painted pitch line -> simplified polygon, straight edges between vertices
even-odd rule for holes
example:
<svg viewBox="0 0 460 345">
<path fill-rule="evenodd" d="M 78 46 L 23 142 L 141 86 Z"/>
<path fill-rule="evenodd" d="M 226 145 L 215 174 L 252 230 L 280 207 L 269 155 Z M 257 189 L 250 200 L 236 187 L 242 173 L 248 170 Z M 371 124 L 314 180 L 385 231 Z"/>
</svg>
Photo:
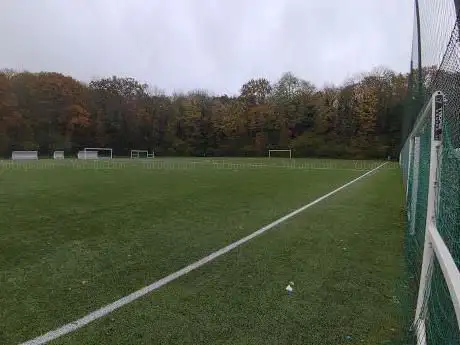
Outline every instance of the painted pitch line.
<svg viewBox="0 0 460 345">
<path fill-rule="evenodd" d="M 242 238 L 179 270 L 118 300 L 90 313 L 83 317 L 21 344 L 19 345 L 39 345 L 47 343 L 50 341 L 77 330 L 90 323 L 120 308 L 157 289 L 198 268 L 232 250 L 293 217 L 314 205 L 344 189 L 354 183 L 378 170 L 387 163 L 384 163 L 336 189 L 309 203 L 299 208 L 254 232 L 249 235 Z"/>
</svg>

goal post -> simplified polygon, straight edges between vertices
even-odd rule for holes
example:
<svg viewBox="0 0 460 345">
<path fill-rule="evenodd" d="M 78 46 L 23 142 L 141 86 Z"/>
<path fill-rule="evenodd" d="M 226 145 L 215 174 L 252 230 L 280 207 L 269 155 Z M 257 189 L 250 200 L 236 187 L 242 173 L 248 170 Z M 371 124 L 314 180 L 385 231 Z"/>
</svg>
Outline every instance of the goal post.
<svg viewBox="0 0 460 345">
<path fill-rule="evenodd" d="M 79 151 L 77 155 L 78 159 L 112 159 L 113 157 L 112 152 L 112 148 L 84 148 L 83 150 Z"/>
<path fill-rule="evenodd" d="M 268 152 L 268 157 L 270 158 L 274 157 L 274 153 L 283 153 L 291 159 L 292 159 L 292 150 L 290 149 L 270 149 Z"/>
<path fill-rule="evenodd" d="M 409 268 L 418 283 L 418 291 L 413 328 L 419 344 L 429 344 L 426 340 L 433 329 L 447 323 L 453 326 L 453 331 L 460 335 L 460 273 L 457 264 L 460 253 L 458 242 L 458 225 L 460 217 L 460 172 L 458 168 L 460 161 L 452 140 L 450 127 L 453 123 L 445 120 L 446 99 L 442 91 L 436 91 L 422 110 L 401 152 L 401 167 L 403 171 L 403 179 L 406 185 L 406 207 L 407 217 L 406 246 Z M 446 308 L 451 311 L 446 313 Z"/>
<path fill-rule="evenodd" d="M 149 158 L 154 158 L 154 152 L 153 150 L 150 154 L 149 150 L 131 150 L 130 154 L 130 158 L 132 159 Z"/>
</svg>

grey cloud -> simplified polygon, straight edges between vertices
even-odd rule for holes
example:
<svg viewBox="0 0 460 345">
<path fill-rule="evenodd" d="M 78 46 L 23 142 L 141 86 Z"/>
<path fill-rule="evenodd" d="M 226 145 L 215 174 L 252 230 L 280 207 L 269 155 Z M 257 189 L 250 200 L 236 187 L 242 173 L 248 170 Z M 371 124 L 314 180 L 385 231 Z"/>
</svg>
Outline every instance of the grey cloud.
<svg viewBox="0 0 460 345">
<path fill-rule="evenodd" d="M 2 0 L 0 4 L 0 68 L 58 71 L 82 80 L 111 75 L 130 76 L 169 91 L 203 88 L 216 92 L 236 93 L 243 82 L 253 77 L 266 77 L 274 82 L 284 71 L 289 71 L 320 86 L 327 82 L 340 83 L 346 78 L 381 65 L 403 72 L 408 71 L 412 39 L 413 17 L 412 0 L 322 0 L 234 0 L 230 1 L 204 0 L 118 0 Z"/>
</svg>

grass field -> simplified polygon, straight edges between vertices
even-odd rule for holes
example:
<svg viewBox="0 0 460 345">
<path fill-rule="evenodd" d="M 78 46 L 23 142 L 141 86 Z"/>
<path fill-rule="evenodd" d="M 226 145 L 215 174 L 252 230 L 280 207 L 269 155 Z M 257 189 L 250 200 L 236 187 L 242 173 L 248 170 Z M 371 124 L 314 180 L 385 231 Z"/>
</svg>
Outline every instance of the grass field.
<svg viewBox="0 0 460 345">
<path fill-rule="evenodd" d="M 0 162 L 0 344 L 18 344 L 83 316 L 171 273 L 246 235 L 376 167 L 378 162 L 264 159 L 228 159 L 213 160 L 199 159 L 157 159 L 150 161 L 74 161 Z M 403 199 L 399 168 L 392 162 L 383 168 L 229 253 L 75 332 L 54 340 L 52 344 L 356 344 L 389 344 L 403 335 L 402 309 L 398 299 L 398 283 L 403 276 Z M 288 296 L 284 289 L 291 279 L 295 283 L 293 296 Z"/>
</svg>

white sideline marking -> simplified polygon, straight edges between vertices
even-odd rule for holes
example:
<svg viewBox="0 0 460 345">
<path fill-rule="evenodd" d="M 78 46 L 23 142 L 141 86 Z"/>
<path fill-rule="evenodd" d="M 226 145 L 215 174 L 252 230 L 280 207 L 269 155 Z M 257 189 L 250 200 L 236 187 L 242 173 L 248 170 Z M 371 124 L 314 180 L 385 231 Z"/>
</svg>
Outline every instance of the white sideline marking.
<svg viewBox="0 0 460 345">
<path fill-rule="evenodd" d="M 121 307 L 130 303 L 143 296 L 196 269 L 226 253 L 258 236 L 285 221 L 295 216 L 308 208 L 333 195 L 384 166 L 386 162 L 356 178 L 340 187 L 305 205 L 254 232 L 249 235 L 242 238 L 179 270 L 118 300 L 96 310 L 79 319 L 64 325 L 59 328 L 48 332 L 31 340 L 25 342 L 19 345 L 38 345 L 46 343 L 78 329 L 108 314 Z"/>
</svg>

